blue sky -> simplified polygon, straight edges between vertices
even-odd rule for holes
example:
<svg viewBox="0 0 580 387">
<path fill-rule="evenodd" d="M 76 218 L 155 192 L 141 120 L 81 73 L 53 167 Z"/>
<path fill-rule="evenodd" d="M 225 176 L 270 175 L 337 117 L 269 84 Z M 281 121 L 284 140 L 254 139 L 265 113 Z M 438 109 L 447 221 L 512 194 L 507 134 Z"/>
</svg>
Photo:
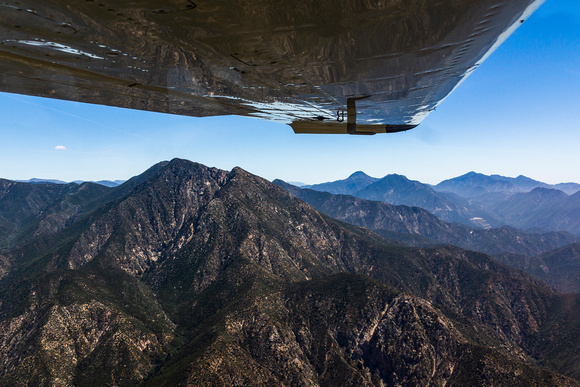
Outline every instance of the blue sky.
<svg viewBox="0 0 580 387">
<path fill-rule="evenodd" d="M 390 173 L 398 173 L 422 182 L 433 183 L 471 171 L 510 176 L 524 175 L 549 183 L 580 181 L 580 7 L 580 2 L 573 0 L 549 0 L 526 22 L 416 129 L 400 134 L 368 136 L 295 135 L 287 125 L 240 117 L 193 118 L 0 93 L 0 177 L 12 179 L 53 178 L 68 181 L 76 180 L 125 179 L 140 173 L 157 162 L 178 157 L 225 169 L 237 166 L 271 180 L 275 178 L 312 183 L 342 179 L 358 169 L 378 178 Z"/>
</svg>

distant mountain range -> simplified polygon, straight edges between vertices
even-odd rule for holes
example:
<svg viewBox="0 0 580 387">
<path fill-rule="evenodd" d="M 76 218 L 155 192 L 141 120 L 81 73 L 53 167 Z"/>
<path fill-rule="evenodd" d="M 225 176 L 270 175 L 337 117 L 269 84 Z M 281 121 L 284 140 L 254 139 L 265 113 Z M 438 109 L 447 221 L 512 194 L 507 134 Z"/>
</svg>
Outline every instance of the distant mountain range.
<svg viewBox="0 0 580 387">
<path fill-rule="evenodd" d="M 21 182 L 37 184 L 70 184 L 64 181 L 53 179 L 45 179 L 33 178 L 28 180 L 15 180 L 13 181 Z M 76 180 L 71 183 L 80 184 L 86 182 L 90 182 L 109 187 L 114 187 L 120 185 L 126 181 L 124 180 L 112 180 L 114 181 L 109 180 L 91 181 Z"/>
<path fill-rule="evenodd" d="M 550 185 L 522 176 L 512 178 L 495 175 L 489 176 L 472 172 L 453 179 L 446 180 L 434 186 L 407 179 L 405 176 L 393 174 L 380 179 L 370 177 L 362 172 L 357 172 L 343 180 L 301 187 L 337 194 L 346 194 L 365 199 L 383 201 L 391 204 L 421 207 L 448 222 L 454 222 L 482 228 L 498 227 L 506 225 L 524 229 L 531 229 L 537 232 L 548 231 L 567 231 L 574 234 L 580 234 L 580 185 L 575 183 L 566 183 Z"/>
<path fill-rule="evenodd" d="M 526 232 L 510 227 L 483 229 L 455 223 L 447 223 L 422 208 L 399 205 L 395 206 L 384 202 L 366 200 L 347 195 L 338 195 L 295 187 L 279 180 L 273 181 L 297 197 L 307 202 L 320 211 L 336 219 L 360 226 L 368 228 L 389 239 L 399 241 L 411 246 L 426 247 L 444 244 L 451 244 L 464 248 L 490 254 L 500 261 L 524 271 L 555 286 L 558 290 L 566 292 L 580 292 L 580 255 L 574 255 L 579 249 L 572 249 L 570 253 L 557 262 L 551 259 L 543 259 L 540 255 L 553 253 L 562 256 L 561 251 L 569 251 L 561 248 L 580 242 L 580 237 L 566 232 L 554 232 L 534 233 Z M 569 272 L 563 273 L 564 266 Z"/>
<path fill-rule="evenodd" d="M 580 343 L 573 339 L 580 330 L 580 294 L 561 294 L 522 271 L 508 267 L 486 255 L 449 245 L 426 248 L 406 247 L 369 230 L 335 220 L 280 187 L 238 168 L 225 171 L 177 159 L 157 165 L 113 189 L 95 184 L 32 184 L 0 180 L 0 368 L 0 385 L 128 385 L 161 386 L 210 385 L 228 386 L 251 385 L 349 386 L 492 385 L 580 386 Z M 417 208 L 395 208 L 376 206 L 405 216 L 398 230 L 434 227 L 439 219 Z M 353 198 L 348 211 L 353 215 L 375 202 Z M 424 219 L 434 225 L 423 227 Z"/>
<path fill-rule="evenodd" d="M 402 175 L 392 174 L 380 179 L 370 177 L 362 172 L 356 172 L 346 179 L 323 184 L 301 187 L 338 194 L 351 195 L 365 199 L 383 201 L 396 205 L 418 206 L 427 210 L 446 221 L 475 225 L 482 227 L 489 227 L 502 225 L 500 219 L 484 210 L 479 206 L 455 195 L 437 192 L 429 185 L 408 179 Z"/>
<path fill-rule="evenodd" d="M 439 191 L 451 192 L 467 198 L 474 198 L 487 193 L 508 192 L 512 193 L 519 192 L 528 192 L 536 188 L 547 188 L 560 190 L 570 195 L 580 191 L 580 184 L 574 183 L 563 183 L 552 185 L 537 181 L 522 175 L 515 178 L 506 177 L 498 175 L 485 175 L 480 173 L 470 172 L 461 176 L 443 181 L 432 188 Z"/>
</svg>

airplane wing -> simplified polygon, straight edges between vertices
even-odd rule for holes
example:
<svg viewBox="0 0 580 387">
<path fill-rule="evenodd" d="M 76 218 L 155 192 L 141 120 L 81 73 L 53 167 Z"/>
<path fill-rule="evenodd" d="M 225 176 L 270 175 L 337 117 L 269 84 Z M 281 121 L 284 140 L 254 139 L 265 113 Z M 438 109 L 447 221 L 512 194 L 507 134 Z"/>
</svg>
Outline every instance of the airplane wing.
<svg viewBox="0 0 580 387">
<path fill-rule="evenodd" d="M 538 7 L 544 0 L 292 0 L 1 0 L 0 5 L 0 91 L 190 116 L 235 115 L 250 116 L 291 124 L 296 133 L 336 133 L 367 134 L 402 131 L 415 127 Z"/>
</svg>

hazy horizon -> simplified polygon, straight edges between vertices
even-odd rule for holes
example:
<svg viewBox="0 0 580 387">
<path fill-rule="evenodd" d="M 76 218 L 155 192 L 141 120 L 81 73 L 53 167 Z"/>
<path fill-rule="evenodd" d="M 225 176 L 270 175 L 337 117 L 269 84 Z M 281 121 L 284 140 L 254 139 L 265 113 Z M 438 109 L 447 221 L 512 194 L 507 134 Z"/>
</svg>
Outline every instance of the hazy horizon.
<svg viewBox="0 0 580 387">
<path fill-rule="evenodd" d="M 290 181 L 277 177 L 267 180 L 272 181 L 276 179 L 279 179 L 291 184 L 312 185 L 316 184 L 332 182 L 346 179 L 356 172 L 362 172 L 371 177 L 380 179 L 392 174 L 402 175 L 411 180 L 415 180 L 426 184 L 435 185 L 443 181 L 459 177 L 472 172 L 481 173 L 477 171 L 469 171 L 463 174 L 454 176 L 450 176 L 434 183 L 422 181 L 400 173 L 394 172 L 379 176 L 372 175 L 364 171 L 359 170 L 333 180 L 326 180 L 311 182 L 305 182 L 300 180 Z M 34 176 L 29 178 L 19 179 L 8 179 L 0 175 L 0 179 L 3 179 L 20 182 L 28 182 L 36 180 L 56 181 L 65 183 L 84 182 L 90 182 L 109 181 L 113 182 L 126 181 L 133 177 L 137 176 L 145 171 L 146 169 L 138 173 L 128 177 L 125 179 L 111 179 L 107 178 L 99 179 L 90 179 L 92 180 L 83 179 L 63 180 L 55 178 Z M 491 174 L 483 174 L 489 176 L 497 175 L 502 177 L 515 178 L 519 176 L 523 176 L 543 183 L 555 185 L 558 184 L 575 183 L 580 184 L 578 181 L 563 181 L 555 183 L 550 183 L 537 179 L 532 176 L 521 175 L 509 176 L 493 173 Z M 247 172 L 263 177 L 248 169 Z M 171 160 L 161 160 L 158 163 L 170 161 Z M 197 162 L 194 160 L 190 160 L 188 161 Z M 215 166 L 208 165 L 208 167 L 213 167 Z M 151 167 L 157 163 L 155 163 L 150 166 Z"/>
</svg>

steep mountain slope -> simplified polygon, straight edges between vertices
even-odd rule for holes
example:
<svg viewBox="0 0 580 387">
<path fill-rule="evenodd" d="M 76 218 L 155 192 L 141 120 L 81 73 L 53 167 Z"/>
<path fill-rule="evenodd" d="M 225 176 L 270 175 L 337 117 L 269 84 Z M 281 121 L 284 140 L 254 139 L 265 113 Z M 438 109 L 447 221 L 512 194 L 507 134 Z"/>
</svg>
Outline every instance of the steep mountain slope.
<svg viewBox="0 0 580 387">
<path fill-rule="evenodd" d="M 14 182 L 9 180 L 0 179 L 0 239 L 4 242 L 1 247 L 7 247 L 19 229 L 23 228 L 25 224 L 55 202 L 67 194 L 74 191 L 77 187 L 74 185 L 38 184 L 30 184 Z"/>
<path fill-rule="evenodd" d="M 335 194 L 343 194 L 352 195 L 371 184 L 379 180 L 378 178 L 374 178 L 367 175 L 363 172 L 359 171 L 350 175 L 347 179 L 339 180 L 332 182 L 302 186 L 305 188 L 313 189 L 318 191 L 327 192 Z"/>
<path fill-rule="evenodd" d="M 9 250 L 11 255 L 22 260 L 33 258 L 53 245 L 62 235 L 55 236 L 60 232 L 75 227 L 105 204 L 130 193 L 136 186 L 146 180 L 164 164 L 160 163 L 139 176 L 133 178 L 121 186 L 113 189 L 93 183 L 55 185 L 57 184 L 31 184 L 0 180 L 0 254 Z M 9 259 L 0 259 L 0 278 L 8 272 L 11 265 Z"/>
<path fill-rule="evenodd" d="M 37 238 L 61 229 L 88 206 L 97 202 L 106 195 L 107 189 L 97 184 L 87 183 L 81 185 L 73 184 L 67 184 L 21 183 L 0 179 L 0 248 L 10 248 L 15 244 L 22 243 L 31 238 Z"/>
<path fill-rule="evenodd" d="M 151 292 L 136 280 L 121 271 L 108 268 L 107 272 L 88 268 L 81 271 L 52 270 L 2 287 L 1 294 L 3 303 L 0 312 L 0 354 L 4 360 L 0 369 L 0 383 L 4 385 L 84 385 L 135 385 L 148 374 L 155 363 L 171 352 L 175 345 L 174 324 L 166 317 Z"/>
<path fill-rule="evenodd" d="M 0 281 L 0 358 L 5 359 L 0 370 L 1 384 L 134 385 L 142 381 L 149 385 L 381 385 L 397 383 L 404 386 L 481 384 L 580 385 L 575 381 L 533 366 L 538 359 L 562 373 L 573 374 L 578 358 L 562 364 L 557 356 L 538 355 L 538 341 L 549 354 L 565 333 L 552 337 L 543 334 L 549 311 L 564 314 L 561 297 L 545 285 L 482 254 L 448 246 L 429 249 L 415 249 L 396 246 L 372 232 L 338 222 L 322 214 L 279 187 L 235 167 L 230 173 L 178 159 L 157 165 L 143 175 L 111 190 L 101 204 L 72 220 L 71 224 L 53 234 L 42 251 L 32 241 L 4 254 L 14 268 Z M 578 324 L 573 315 L 566 320 L 571 330 Z M 570 343 L 569 354 L 579 348 Z"/>
</svg>

